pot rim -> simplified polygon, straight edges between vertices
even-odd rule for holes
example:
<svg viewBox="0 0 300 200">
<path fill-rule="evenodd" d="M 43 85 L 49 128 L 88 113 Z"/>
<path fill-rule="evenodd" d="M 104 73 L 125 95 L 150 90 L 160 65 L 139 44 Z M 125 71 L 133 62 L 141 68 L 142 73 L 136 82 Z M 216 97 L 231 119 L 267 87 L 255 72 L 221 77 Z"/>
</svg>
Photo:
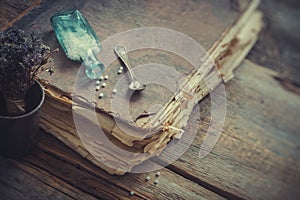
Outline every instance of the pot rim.
<svg viewBox="0 0 300 200">
<path fill-rule="evenodd" d="M 37 111 L 39 109 L 40 109 L 44 101 L 45 97 L 45 93 L 43 88 L 41 84 L 38 80 L 34 79 L 35 83 L 38 84 L 38 85 L 41 90 L 42 94 L 41 93 L 42 97 L 40 103 L 31 111 L 27 113 L 21 115 L 15 116 L 4 116 L 0 115 L 0 119 L 18 119 L 26 117 L 31 115 Z"/>
</svg>

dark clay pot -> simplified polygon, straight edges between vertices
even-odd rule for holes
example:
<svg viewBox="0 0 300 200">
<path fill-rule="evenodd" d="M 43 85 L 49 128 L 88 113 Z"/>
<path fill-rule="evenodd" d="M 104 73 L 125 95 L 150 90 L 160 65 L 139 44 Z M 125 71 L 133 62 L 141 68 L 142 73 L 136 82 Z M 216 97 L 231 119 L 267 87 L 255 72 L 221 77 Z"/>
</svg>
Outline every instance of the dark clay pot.
<svg viewBox="0 0 300 200">
<path fill-rule="evenodd" d="M 5 100 L 1 95 L 0 99 L 0 154 L 14 158 L 23 156 L 29 153 L 32 148 L 33 148 L 37 141 L 40 117 L 40 113 L 41 107 L 44 101 L 45 94 L 39 82 L 35 80 L 35 84 L 31 87 L 27 93 L 25 98 L 26 106 L 26 113 L 22 115 L 13 117 L 7 116 L 3 116 L 5 108 Z"/>
</svg>

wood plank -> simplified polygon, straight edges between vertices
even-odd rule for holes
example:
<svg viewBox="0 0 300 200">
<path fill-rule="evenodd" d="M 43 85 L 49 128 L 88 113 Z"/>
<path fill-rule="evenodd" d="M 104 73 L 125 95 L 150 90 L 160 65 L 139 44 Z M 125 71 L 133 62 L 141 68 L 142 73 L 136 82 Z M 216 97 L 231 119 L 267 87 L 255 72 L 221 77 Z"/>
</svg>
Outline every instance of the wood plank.
<svg viewBox="0 0 300 200">
<path fill-rule="evenodd" d="M 252 60 L 257 63 L 274 70 L 280 73 L 280 78 L 283 82 L 284 86 L 288 86 L 286 83 L 290 82 L 299 87 L 300 84 L 299 79 L 300 74 L 299 61 L 299 50 L 300 39 L 297 33 L 300 31 L 299 26 L 293 26 L 296 24 L 299 17 L 299 5 L 297 1 L 276 1 L 262 1 L 260 8 L 264 13 L 265 19 L 267 26 L 260 36 L 256 45 L 248 56 L 248 59 Z M 299 89 L 295 88 L 294 91 L 300 94 Z M 288 88 L 292 90 L 294 88 Z"/>
<path fill-rule="evenodd" d="M 0 168 L 0 189 L 1 199 L 22 199 L 26 200 L 26 199 L 30 200 L 39 199 L 73 199 L 72 197 L 66 194 L 63 191 L 59 190 L 64 188 L 57 189 L 53 187 L 33 176 L 23 169 L 23 165 L 17 162 L 1 157 Z"/>
<path fill-rule="evenodd" d="M 225 125 L 217 144 L 209 155 L 201 159 L 198 157 L 201 144 L 208 128 L 211 116 L 210 109 L 210 100 L 207 98 L 199 104 L 201 110 L 200 117 L 195 114 L 191 117 L 190 126 L 199 126 L 197 137 L 192 145 L 183 156 L 170 166 L 168 168 L 228 198 L 265 199 L 296 199 L 300 197 L 300 191 L 298 190 L 300 186 L 300 149 L 299 130 L 300 126 L 296 119 L 300 118 L 299 106 L 300 106 L 299 96 L 283 89 L 279 83 L 272 77 L 277 74 L 248 61 L 245 61 L 236 72 L 236 78 L 228 84 L 226 88 L 227 94 L 227 112 Z"/>
<path fill-rule="evenodd" d="M 135 192 L 133 199 L 197 199 L 201 198 L 206 199 L 222 199 L 222 197 L 202 187 L 198 184 L 182 177 L 175 173 L 167 169 L 160 169 L 161 174 L 158 185 L 153 184 L 155 177 L 154 172 L 150 173 L 136 174 L 127 174 L 122 177 L 108 174 L 108 173 L 92 164 L 64 145 L 52 136 L 42 132 L 38 148 L 35 149 L 32 154 L 22 159 L 22 161 L 48 173 L 77 188 L 83 192 L 91 195 L 97 198 L 103 198 L 126 199 L 130 197 L 128 192 L 133 191 Z M 147 175 L 151 176 L 151 180 L 147 182 L 145 179 Z M 58 190 L 61 187 L 57 186 Z"/>
<path fill-rule="evenodd" d="M 12 0 L 0 0 L 0 30 L 3 30 L 7 28 L 8 27 L 12 26 L 15 22 L 28 13 L 35 7 L 39 5 L 41 1 L 39 0 L 28 0 L 24 1 Z"/>
</svg>

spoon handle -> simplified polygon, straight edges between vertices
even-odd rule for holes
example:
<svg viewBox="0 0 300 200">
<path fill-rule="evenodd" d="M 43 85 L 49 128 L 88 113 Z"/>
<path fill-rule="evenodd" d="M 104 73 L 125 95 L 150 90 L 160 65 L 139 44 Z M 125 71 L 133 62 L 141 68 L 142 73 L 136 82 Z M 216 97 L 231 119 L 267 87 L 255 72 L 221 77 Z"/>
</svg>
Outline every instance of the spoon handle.
<svg viewBox="0 0 300 200">
<path fill-rule="evenodd" d="M 133 81 L 136 80 L 137 80 L 135 75 L 129 62 L 129 60 L 127 54 L 127 50 L 125 46 L 116 46 L 115 49 L 116 54 L 118 55 L 123 62 L 127 68 Z"/>
</svg>

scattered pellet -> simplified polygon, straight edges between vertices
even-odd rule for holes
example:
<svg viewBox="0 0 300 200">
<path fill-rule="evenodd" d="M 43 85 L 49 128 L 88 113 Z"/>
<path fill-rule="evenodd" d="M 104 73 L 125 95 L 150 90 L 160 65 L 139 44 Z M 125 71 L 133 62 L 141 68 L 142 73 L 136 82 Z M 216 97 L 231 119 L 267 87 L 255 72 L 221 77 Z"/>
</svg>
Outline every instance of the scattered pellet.
<svg viewBox="0 0 300 200">
<path fill-rule="evenodd" d="M 99 99 L 103 98 L 104 97 L 104 93 L 100 93 L 99 95 Z"/>
<path fill-rule="evenodd" d="M 147 176 L 146 179 L 146 181 L 149 181 L 150 180 L 150 176 Z"/>
<path fill-rule="evenodd" d="M 154 184 L 157 185 L 159 181 L 158 179 L 155 179 Z"/>
<path fill-rule="evenodd" d="M 100 87 L 101 86 L 96 86 L 96 91 L 99 91 Z"/>
<path fill-rule="evenodd" d="M 105 78 L 102 76 L 101 76 L 99 77 L 99 81 L 101 81 Z"/>
<path fill-rule="evenodd" d="M 113 89 L 112 93 L 115 94 L 117 93 L 117 89 Z"/>
<path fill-rule="evenodd" d="M 104 78 L 104 80 L 108 80 L 108 75 L 105 75 Z"/>
<path fill-rule="evenodd" d="M 130 195 L 132 196 L 136 193 L 134 191 L 130 191 Z"/>
<path fill-rule="evenodd" d="M 120 70 L 123 70 L 124 68 L 122 66 L 118 69 Z"/>
<path fill-rule="evenodd" d="M 103 88 L 106 87 L 106 83 L 102 83 L 102 86 Z"/>
<path fill-rule="evenodd" d="M 96 82 L 96 85 L 99 85 L 100 83 L 100 81 L 98 79 Z"/>
<path fill-rule="evenodd" d="M 118 74 L 122 74 L 123 72 L 124 71 L 120 69 L 119 71 L 118 69 Z"/>
<path fill-rule="evenodd" d="M 156 175 L 157 177 L 160 176 L 160 172 L 156 172 Z"/>
</svg>

